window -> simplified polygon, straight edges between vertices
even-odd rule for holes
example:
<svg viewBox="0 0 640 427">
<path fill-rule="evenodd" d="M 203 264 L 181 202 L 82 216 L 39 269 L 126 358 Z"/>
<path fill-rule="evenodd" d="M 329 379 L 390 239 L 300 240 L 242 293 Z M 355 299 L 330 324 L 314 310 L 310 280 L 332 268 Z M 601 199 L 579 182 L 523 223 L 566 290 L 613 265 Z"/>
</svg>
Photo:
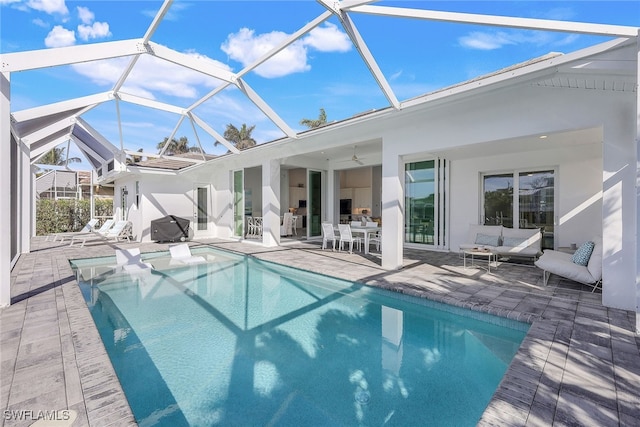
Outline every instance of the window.
<svg viewBox="0 0 640 427">
<path fill-rule="evenodd" d="M 506 174 L 487 175 L 483 176 L 483 224 L 488 225 L 502 225 L 509 228 L 541 228 L 543 235 L 542 248 L 553 248 L 555 208 L 555 173 L 552 169 L 542 171 L 519 171 Z"/>
</svg>

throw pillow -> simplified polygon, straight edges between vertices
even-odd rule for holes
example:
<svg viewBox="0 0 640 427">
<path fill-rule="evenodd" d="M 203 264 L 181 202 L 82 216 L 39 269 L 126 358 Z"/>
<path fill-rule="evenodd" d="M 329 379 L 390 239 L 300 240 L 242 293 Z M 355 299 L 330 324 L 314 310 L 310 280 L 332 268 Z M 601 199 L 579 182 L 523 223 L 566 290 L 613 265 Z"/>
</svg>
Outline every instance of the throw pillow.
<svg viewBox="0 0 640 427">
<path fill-rule="evenodd" d="M 581 245 L 576 251 L 573 255 L 572 260 L 574 263 L 583 266 L 587 266 L 592 253 L 595 246 L 594 242 L 589 241 Z"/>
<path fill-rule="evenodd" d="M 488 235 L 479 233 L 476 235 L 476 239 L 474 243 L 479 245 L 494 246 L 499 246 L 499 236 L 495 235 Z"/>
<path fill-rule="evenodd" d="M 524 238 L 514 237 L 503 237 L 503 241 L 502 245 L 505 246 L 511 247 L 515 247 L 519 246 L 527 241 L 529 239 Z"/>
</svg>

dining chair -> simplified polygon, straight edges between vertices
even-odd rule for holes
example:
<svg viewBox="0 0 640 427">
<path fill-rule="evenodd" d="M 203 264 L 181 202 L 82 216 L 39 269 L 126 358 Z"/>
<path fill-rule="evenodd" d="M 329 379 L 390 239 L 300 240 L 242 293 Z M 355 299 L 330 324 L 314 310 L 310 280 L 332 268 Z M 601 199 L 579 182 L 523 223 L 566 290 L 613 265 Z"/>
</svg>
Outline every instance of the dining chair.
<svg viewBox="0 0 640 427">
<path fill-rule="evenodd" d="M 339 246 L 339 250 L 342 250 L 344 247 L 344 243 L 349 243 L 349 253 L 353 253 L 353 246 L 355 242 L 357 245 L 357 249 L 361 250 L 361 237 L 355 237 L 352 235 L 351 226 L 348 224 L 339 224 L 338 227 L 340 237 Z"/>
<path fill-rule="evenodd" d="M 246 237 L 249 237 L 255 235 L 255 221 L 254 217 L 250 216 L 248 217 L 247 218 L 247 228 Z"/>
<path fill-rule="evenodd" d="M 336 237 L 333 224 L 329 223 L 322 223 L 322 235 L 323 239 L 322 246 L 322 250 L 325 249 L 328 241 L 332 241 L 332 250 L 335 251 L 336 241 Z"/>
</svg>

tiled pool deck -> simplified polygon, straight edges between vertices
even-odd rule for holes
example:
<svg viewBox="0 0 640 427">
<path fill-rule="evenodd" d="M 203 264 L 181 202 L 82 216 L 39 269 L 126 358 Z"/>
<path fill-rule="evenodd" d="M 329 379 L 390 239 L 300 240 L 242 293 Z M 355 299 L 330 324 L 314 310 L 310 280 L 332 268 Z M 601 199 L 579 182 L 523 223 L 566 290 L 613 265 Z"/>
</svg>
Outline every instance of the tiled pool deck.
<svg viewBox="0 0 640 427">
<path fill-rule="evenodd" d="M 379 257 L 324 251 L 315 243 L 298 243 L 276 248 L 264 248 L 257 245 L 216 240 L 191 243 L 195 245 L 206 244 L 253 255 L 258 258 L 356 281 L 397 291 L 532 323 L 531 329 L 478 425 L 485 426 L 637 426 L 640 419 L 640 338 L 634 334 L 635 313 L 602 307 L 600 293 L 593 294 L 568 281 L 560 281 L 553 275 L 548 287 L 542 286 L 541 272 L 534 267 L 503 263 L 489 274 L 483 270 L 464 267 L 456 254 L 406 250 L 404 269 L 396 271 L 381 270 Z M 116 247 L 140 247 L 143 252 L 166 250 L 167 244 L 94 244 L 83 248 L 71 247 L 33 238 L 31 253 L 21 257 L 11 275 L 13 304 L 0 312 L 1 348 L 1 381 L 2 424 L 8 426 L 31 425 L 40 411 L 72 409 L 78 418 L 73 426 L 123 426 L 136 424 L 69 265 L 68 259 L 113 255 Z"/>
</svg>

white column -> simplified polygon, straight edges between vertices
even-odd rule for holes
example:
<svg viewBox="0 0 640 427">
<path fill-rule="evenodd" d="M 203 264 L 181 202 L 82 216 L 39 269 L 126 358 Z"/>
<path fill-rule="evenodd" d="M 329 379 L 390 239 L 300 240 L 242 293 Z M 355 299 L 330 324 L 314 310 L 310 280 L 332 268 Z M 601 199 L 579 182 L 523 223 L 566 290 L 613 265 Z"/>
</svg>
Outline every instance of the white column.
<svg viewBox="0 0 640 427">
<path fill-rule="evenodd" d="M 267 160 L 262 163 L 262 205 L 263 227 L 263 245 L 269 247 L 278 246 L 280 242 L 280 213 L 281 209 L 280 198 L 280 165 L 279 160 Z"/>
<path fill-rule="evenodd" d="M 640 246 L 640 188 L 640 162 L 636 161 L 636 222 L 635 245 L 635 253 L 636 291 L 636 303 L 635 307 L 636 315 L 636 334 L 640 334 Z M 640 91 L 636 89 L 636 108 L 635 112 L 636 124 L 635 147 L 636 145 L 636 159 L 640 160 Z M 640 62 L 640 29 L 636 41 L 637 56 L 636 54 L 636 66 L 637 70 L 636 74 L 637 84 L 636 88 L 640 87 Z"/>
<path fill-rule="evenodd" d="M 328 169 L 326 175 L 326 183 L 325 192 L 326 196 L 325 201 L 325 207 L 324 216 L 321 222 L 330 222 L 333 224 L 337 224 L 339 221 L 339 215 L 336 219 L 336 204 L 339 203 L 339 187 L 337 190 L 337 183 L 335 177 L 336 172 L 332 169 Z"/>
<path fill-rule="evenodd" d="M 30 150 L 24 143 L 20 143 L 20 172 L 18 176 L 18 185 L 20 189 L 19 193 L 19 209 L 18 207 L 20 222 L 19 230 L 20 250 L 21 254 L 30 252 L 30 242 L 33 234 L 32 229 L 32 220 L 31 216 L 33 211 L 34 200 L 32 182 L 32 176 L 30 160 Z"/>
<path fill-rule="evenodd" d="M 381 208 L 382 218 L 382 235 L 383 243 L 381 247 L 382 251 L 382 268 L 390 270 L 402 268 L 403 260 L 404 200 L 403 177 L 404 179 L 403 163 L 399 156 L 388 147 L 392 146 L 387 141 L 383 141 L 382 186 Z"/>
<path fill-rule="evenodd" d="M 604 306 L 636 311 L 637 301 L 637 251 L 638 247 L 637 234 L 638 221 L 637 212 L 638 197 L 637 192 L 637 145 L 636 141 L 637 115 L 635 111 L 621 111 L 617 115 L 609 115 L 603 127 L 603 222 L 602 226 L 603 248 L 603 267 L 602 302 Z M 635 110 L 634 106 L 628 110 Z"/>
<path fill-rule="evenodd" d="M 10 73 L 0 73 L 0 231 L 0 275 L 0 307 L 9 306 L 11 299 L 10 290 L 11 244 L 11 235 L 10 231 L 12 226 L 11 217 L 11 176 L 10 172 L 12 159 L 11 158 L 10 111 Z"/>
</svg>

